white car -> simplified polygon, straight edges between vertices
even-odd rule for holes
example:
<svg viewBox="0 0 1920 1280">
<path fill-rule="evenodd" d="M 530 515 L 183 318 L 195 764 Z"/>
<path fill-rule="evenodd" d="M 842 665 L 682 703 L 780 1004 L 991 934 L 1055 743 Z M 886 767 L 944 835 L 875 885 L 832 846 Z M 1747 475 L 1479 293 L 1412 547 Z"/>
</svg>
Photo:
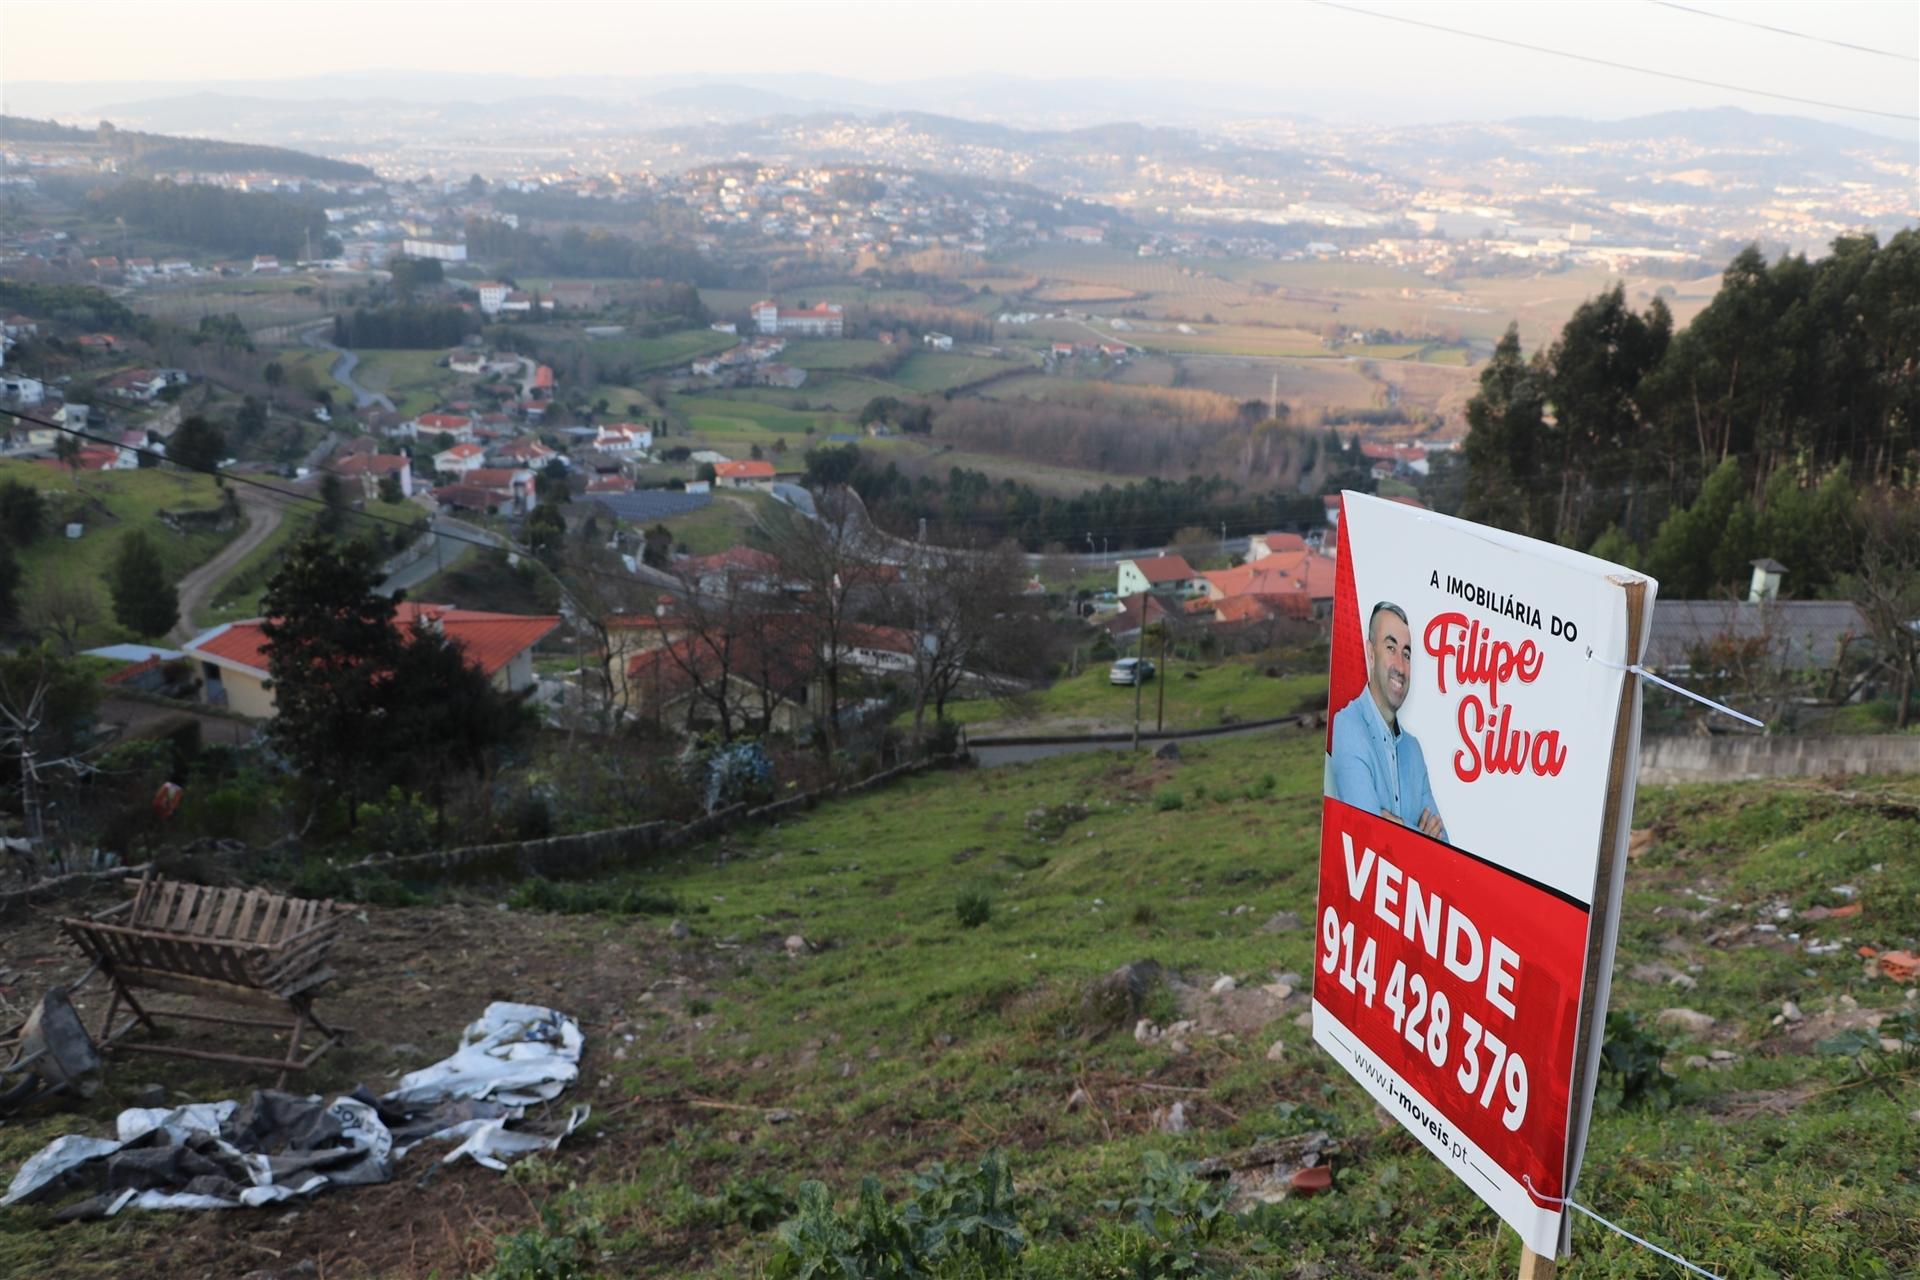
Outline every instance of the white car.
<svg viewBox="0 0 1920 1280">
<path fill-rule="evenodd" d="M 1110 670 L 1110 683 L 1114 685 L 1130 686 L 1150 680 L 1154 677 L 1155 671 L 1154 664 L 1149 660 L 1137 658 L 1124 658 L 1115 662 Z"/>
</svg>

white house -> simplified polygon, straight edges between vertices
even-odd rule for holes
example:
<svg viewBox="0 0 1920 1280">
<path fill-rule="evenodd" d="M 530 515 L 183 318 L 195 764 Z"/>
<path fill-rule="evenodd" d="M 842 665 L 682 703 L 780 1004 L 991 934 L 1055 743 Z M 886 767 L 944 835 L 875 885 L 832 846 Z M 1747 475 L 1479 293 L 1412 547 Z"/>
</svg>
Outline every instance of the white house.
<svg viewBox="0 0 1920 1280">
<path fill-rule="evenodd" d="M 508 286 L 496 281 L 482 281 L 475 286 L 480 308 L 485 314 L 492 315 L 498 314 L 506 300 L 510 290 Z"/>
<path fill-rule="evenodd" d="M 1116 592 L 1122 598 L 1146 592 L 1185 592 L 1205 589 L 1205 579 L 1190 566 L 1183 556 L 1175 554 L 1124 560 L 1118 563 Z"/>
<path fill-rule="evenodd" d="M 624 454 L 651 450 L 653 435 L 651 428 L 631 423 L 619 423 L 601 426 L 592 441 L 593 447 L 604 452 Z"/>
<path fill-rule="evenodd" d="M 483 467 L 486 461 L 485 452 L 479 445 L 471 443 L 461 443 L 433 455 L 433 462 L 436 472 L 464 476 Z"/>
<path fill-rule="evenodd" d="M 942 333 L 931 332 L 924 335 L 923 340 L 926 345 L 936 350 L 943 351 L 950 351 L 953 347 L 953 337 Z"/>
</svg>

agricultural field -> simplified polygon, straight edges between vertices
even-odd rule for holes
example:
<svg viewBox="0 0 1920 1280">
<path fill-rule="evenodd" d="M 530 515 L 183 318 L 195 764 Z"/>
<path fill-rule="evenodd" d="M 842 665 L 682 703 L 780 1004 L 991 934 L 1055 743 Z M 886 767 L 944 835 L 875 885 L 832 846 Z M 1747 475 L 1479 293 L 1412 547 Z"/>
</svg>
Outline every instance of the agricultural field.
<svg viewBox="0 0 1920 1280">
<path fill-rule="evenodd" d="M 943 479 L 953 467 L 981 472 L 995 482 L 1009 480 L 1028 485 L 1045 495 L 1072 496 L 1107 485 L 1125 482 L 1128 477 L 1028 460 L 951 448 L 921 437 L 896 436 L 859 441 L 861 451 L 885 461 L 895 461 L 910 475 L 927 474 Z"/>
<path fill-rule="evenodd" d="M 328 319 L 343 302 L 344 284 L 338 281 L 324 282 L 314 276 L 286 275 L 209 279 L 178 283 L 153 283 L 129 292 L 124 300 L 135 310 L 192 327 L 204 316 L 235 313 L 249 331 Z"/>
<path fill-rule="evenodd" d="M 875 340 L 822 338 L 818 339 L 789 339 L 784 350 L 778 358 L 782 362 L 810 371 L 859 369 L 872 364 L 890 353 L 894 349 Z"/>
<path fill-rule="evenodd" d="M 831 413 L 792 410 L 784 406 L 747 399 L 704 395 L 674 397 L 674 408 L 687 420 L 691 435 L 699 440 L 726 438 L 745 439 L 764 444 L 777 436 L 789 436 L 789 447 L 800 447 L 810 426 L 818 435 L 837 429 L 844 421 Z"/>
<path fill-rule="evenodd" d="M 934 394 L 981 380 L 1014 367 L 1004 360 L 957 353 L 923 352 L 914 353 L 900 369 L 890 376 L 889 381 L 913 393 Z"/>
<path fill-rule="evenodd" d="M 580 1079 L 559 1105 L 591 1104 L 590 1126 L 506 1175 L 417 1151 L 385 1185 L 329 1189 L 288 1210 L 147 1214 L 60 1225 L 54 1202 L 0 1209 L 0 1274 L 98 1280 L 135 1273 L 158 1280 L 300 1268 L 331 1276 L 436 1277 L 882 1275 L 871 1259 L 891 1247 L 937 1280 L 1391 1276 L 1499 1280 L 1516 1274 L 1518 1240 L 1309 1039 L 1323 738 L 1310 730 L 1183 745 L 1179 761 L 1098 752 L 1003 768 L 932 773 L 715 838 L 606 879 L 449 887 L 364 881 L 320 1007 L 357 1035 L 301 1078 L 302 1090 L 385 1089 L 398 1073 L 440 1057 L 491 997 L 547 1002 L 579 1019 L 587 1037 Z M 1867 780 L 1643 789 L 1627 886 L 1608 1052 L 1581 1185 L 1583 1203 L 1723 1277 L 1852 1280 L 1920 1272 L 1919 1199 L 1911 1176 L 1920 1004 L 1862 969 L 1854 946 L 1912 946 L 1920 929 L 1920 868 L 1906 855 L 1920 785 Z M 58 1134 L 103 1134 L 150 1078 L 178 1101 L 246 1097 L 258 1079 L 215 1064 L 149 1062 L 110 1074 L 98 1096 L 0 1128 L 0 1167 L 9 1171 Z M 1568 1280 L 1674 1275 L 1639 1246 L 1576 1218 Z M 29 916 L 0 937 L 0 964 L 45 982 L 71 980 L 83 966 L 48 920 Z M 1330 1171 L 1320 1195 L 1287 1190 L 1307 1151 Z M 1248 1153 L 1261 1145 L 1283 1165 L 1270 1180 Z M 1248 1162 L 1234 1182 L 1194 1166 Z M 1135 1037 L 1139 1019 L 1179 1034 Z M 837 1248 L 853 1270 L 827 1272 Z"/>
<path fill-rule="evenodd" d="M 589 341 L 589 351 L 596 361 L 610 366 L 630 366 L 632 375 L 663 371 L 685 365 L 697 358 L 729 349 L 741 340 L 733 335 L 702 328 L 675 332 L 656 337 L 620 337 L 594 338 Z"/>
</svg>

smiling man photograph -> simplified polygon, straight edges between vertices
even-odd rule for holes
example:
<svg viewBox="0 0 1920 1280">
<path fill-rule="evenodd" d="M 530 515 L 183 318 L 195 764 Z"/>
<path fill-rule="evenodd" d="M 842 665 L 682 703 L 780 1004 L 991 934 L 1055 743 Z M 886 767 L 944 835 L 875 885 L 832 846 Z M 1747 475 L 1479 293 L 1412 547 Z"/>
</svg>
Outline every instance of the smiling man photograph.
<svg viewBox="0 0 1920 1280">
<path fill-rule="evenodd" d="M 1334 716 L 1327 794 L 1355 808 L 1381 815 L 1444 842 L 1448 838 L 1434 798 L 1420 745 L 1399 723 L 1399 714 L 1411 687 L 1411 628 L 1404 609 L 1385 600 L 1374 606 L 1367 623 L 1366 648 L 1368 679 L 1365 689 Z"/>
</svg>

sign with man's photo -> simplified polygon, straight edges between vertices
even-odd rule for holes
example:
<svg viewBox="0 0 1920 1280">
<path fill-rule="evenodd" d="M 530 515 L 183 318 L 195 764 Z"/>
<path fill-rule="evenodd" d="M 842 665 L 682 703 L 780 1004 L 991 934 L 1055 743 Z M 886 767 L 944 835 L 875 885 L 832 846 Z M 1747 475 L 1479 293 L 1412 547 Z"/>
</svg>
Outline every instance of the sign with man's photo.
<svg viewBox="0 0 1920 1280">
<path fill-rule="evenodd" d="M 1343 495 L 1332 643 L 1314 991 L 1314 1038 L 1541 1254 L 1554 1255 L 1564 1226 L 1559 1205 L 1579 1168 L 1604 1017 L 1638 741 L 1638 690 L 1626 673 L 1644 644 L 1655 584 L 1632 571 L 1575 552 L 1389 501 Z"/>
</svg>

